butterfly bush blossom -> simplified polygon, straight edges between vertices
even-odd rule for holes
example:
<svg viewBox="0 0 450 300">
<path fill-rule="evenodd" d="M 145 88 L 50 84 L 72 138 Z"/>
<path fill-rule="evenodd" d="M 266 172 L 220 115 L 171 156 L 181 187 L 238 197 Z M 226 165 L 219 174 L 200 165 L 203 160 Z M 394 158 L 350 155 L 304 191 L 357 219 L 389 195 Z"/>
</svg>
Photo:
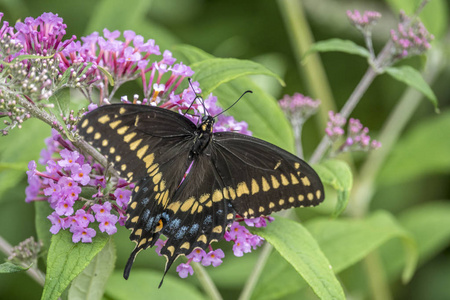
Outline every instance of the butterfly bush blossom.
<svg viewBox="0 0 450 300">
<path fill-rule="evenodd" d="M 18 22 L 14 29 L 5 21 L 0 33 L 3 38 L 0 47 L 6 48 L 5 43 L 9 42 L 9 49 L 15 49 L 9 57 L 4 58 L 7 62 L 22 54 L 52 55 L 51 59 L 39 59 L 33 62 L 37 66 L 45 65 L 44 71 L 23 73 L 27 80 L 34 78 L 30 91 L 35 93 L 21 95 L 31 103 L 37 100 L 48 99 L 57 88 L 67 87 L 78 88 L 90 102 L 88 111 L 111 102 L 120 86 L 129 81 L 140 80 L 143 86 L 142 99 L 136 94 L 129 100 L 127 96 L 120 97 L 123 103 L 158 106 L 184 114 L 189 109 L 189 113 L 184 115 L 196 123 L 200 122 L 198 116 L 206 113 L 217 117 L 214 131 L 234 131 L 250 135 L 247 123 L 236 121 L 233 117 L 219 114 L 222 110 L 217 104 L 217 98 L 211 94 L 206 96 L 203 104 L 194 101 L 201 90 L 198 82 L 192 82 L 191 86 L 177 93 L 181 84 L 194 74 L 190 67 L 176 60 L 170 51 L 160 51 L 154 40 L 147 40 L 131 31 L 124 31 L 122 40 L 120 31 L 103 30 L 103 36 L 96 32 L 77 40 L 75 36 L 64 40 L 66 26 L 58 16 L 51 13 L 45 13 L 36 19 L 26 18 L 23 24 Z M 67 116 L 60 114 L 63 124 L 53 121 L 52 136 L 46 140 L 46 148 L 42 150 L 39 162 L 44 168 L 38 167 L 34 160 L 29 163 L 27 174 L 26 202 L 46 200 L 54 211 L 47 217 L 51 224 L 50 232 L 55 235 L 61 230 L 70 230 L 73 243 L 90 243 L 98 231 L 111 235 L 117 232 L 117 224 L 124 226 L 126 219 L 125 213 L 134 185 L 123 180 L 109 177 L 103 166 L 95 162 L 92 157 L 84 155 L 67 139 L 60 134 L 65 128 L 71 135 L 76 135 L 76 124 L 83 111 L 76 113 L 72 111 Z M 261 227 L 266 226 L 266 221 L 273 221 L 271 217 L 246 220 L 238 216 L 225 235 L 225 240 L 233 242 L 233 251 L 236 256 L 241 256 L 262 244 L 263 239 L 250 233 L 248 229 L 239 223 L 243 221 L 249 226 Z M 176 268 L 181 278 L 193 274 L 192 261 L 216 267 L 222 263 L 224 252 L 209 246 L 209 253 L 197 248 L 187 256 L 188 262 L 181 264 Z M 0 114 L 7 114 L 13 122 L 5 123 L 8 127 L 3 130 L 4 134 L 31 116 L 12 101 L 0 99 Z M 34 68 L 29 60 L 16 67 L 28 70 Z M 164 240 L 158 240 L 155 247 L 158 253 L 164 244 Z M 92 101 L 93 90 L 98 93 L 100 101 Z M 53 107 L 47 104 L 38 103 L 43 107 Z M 44 74 L 41 78 L 34 73 Z M 115 84 L 110 87 L 111 79 Z"/>
</svg>

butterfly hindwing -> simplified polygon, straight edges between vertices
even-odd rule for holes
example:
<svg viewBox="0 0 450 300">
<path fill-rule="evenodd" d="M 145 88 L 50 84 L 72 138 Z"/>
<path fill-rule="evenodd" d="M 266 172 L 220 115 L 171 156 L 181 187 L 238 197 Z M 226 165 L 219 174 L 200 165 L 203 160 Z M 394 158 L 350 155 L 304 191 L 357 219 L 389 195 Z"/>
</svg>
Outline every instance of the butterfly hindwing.
<svg viewBox="0 0 450 300">
<path fill-rule="evenodd" d="M 317 205 L 324 200 L 323 186 L 316 172 L 301 159 L 274 145 L 256 138 L 232 132 L 220 132 L 215 134 L 211 143 L 213 150 L 212 158 L 220 176 L 228 189 L 232 204 L 238 214 L 245 218 L 253 218 L 268 215 L 273 212 L 292 207 L 313 206 Z"/>
<path fill-rule="evenodd" d="M 178 256 L 188 254 L 196 248 L 206 249 L 211 242 L 220 240 L 222 238 L 227 226 L 234 220 L 235 214 L 234 210 L 229 201 L 224 195 L 223 184 L 209 156 L 202 154 L 194 162 L 187 176 L 174 196 L 173 200 L 166 210 L 169 216 L 170 222 L 165 225 L 162 231 L 164 235 L 168 237 L 165 246 L 161 249 L 161 253 L 167 257 L 166 272 Z"/>
</svg>

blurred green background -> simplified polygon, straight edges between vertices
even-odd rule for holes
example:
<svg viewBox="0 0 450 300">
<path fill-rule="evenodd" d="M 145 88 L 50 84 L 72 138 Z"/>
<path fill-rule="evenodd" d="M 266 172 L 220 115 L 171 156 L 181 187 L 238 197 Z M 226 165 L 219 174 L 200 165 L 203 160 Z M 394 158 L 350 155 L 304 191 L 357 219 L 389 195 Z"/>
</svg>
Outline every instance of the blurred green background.
<svg viewBox="0 0 450 300">
<path fill-rule="evenodd" d="M 0 6 L 4 18 L 12 24 L 28 16 L 37 17 L 44 12 L 57 13 L 67 25 L 67 34 L 80 37 L 107 27 L 110 31 L 131 29 L 148 39 L 153 38 L 161 49 L 171 49 L 178 44 L 190 44 L 219 57 L 229 57 L 253 60 L 262 64 L 282 77 L 287 85 L 283 87 L 273 78 L 259 76 L 252 78 L 277 99 L 297 91 L 316 98 L 318 93 L 310 85 L 303 65 L 299 67 L 280 6 L 280 1 L 240 0 L 218 1 L 197 0 L 95 1 L 62 1 L 2 0 Z M 385 210 L 400 216 L 414 207 L 423 212 L 426 205 L 442 206 L 442 211 L 448 211 L 450 191 L 450 87 L 449 46 L 450 32 L 447 18 L 450 12 L 447 1 L 433 0 L 424 13 L 424 22 L 436 37 L 433 47 L 438 51 L 428 59 L 438 59 L 440 68 L 430 84 L 438 98 L 441 113 L 437 114 L 429 101 L 423 100 L 415 111 L 377 177 L 375 194 L 371 200 L 370 211 Z M 0 158 L 3 166 L 0 170 L 0 234 L 14 246 L 34 233 L 34 205 L 24 203 L 26 182 L 25 169 L 29 159 L 37 160 L 44 145 L 43 139 L 49 135 L 49 128 L 33 120 L 26 123 L 21 131 L 13 131 L 9 136 L 0 138 Z M 384 15 L 373 33 L 375 50 L 380 50 L 389 36 L 389 31 L 396 23 L 395 7 L 405 4 L 408 11 L 413 1 L 350 1 L 330 0 L 320 1 L 308 0 L 301 3 L 313 37 L 317 41 L 332 38 L 350 39 L 363 46 L 362 36 L 348 23 L 346 13 L 347 9 L 378 10 Z M 391 275 L 386 269 L 392 299 L 450 299 L 450 249 L 448 245 L 450 238 L 450 226 L 446 222 L 436 225 L 436 240 L 425 255 L 420 257 L 420 264 L 411 282 L 404 286 L 398 276 Z M 407 87 L 385 75 L 380 75 L 373 83 L 352 115 L 371 129 L 371 136 L 375 138 Z M 334 101 L 327 103 L 340 109 L 368 68 L 364 59 L 346 54 L 332 52 L 319 54 L 328 82 L 322 82 L 325 90 L 329 84 Z M 257 252 L 243 258 L 227 257 L 228 262 L 216 270 L 209 270 L 215 282 L 227 300 L 237 296 L 254 264 Z M 39 299 L 42 291 L 41 287 L 24 274 L 0 275 L 0 299 Z M 345 284 L 345 290 L 352 299 L 371 299 L 370 282 L 361 277 L 367 262 L 360 262 L 341 273 L 339 277 Z M 306 123 L 303 134 L 305 157 L 309 157 L 322 136 L 323 120 L 316 118 Z M 123 228 L 115 238 L 118 253 L 117 268 L 121 270 L 133 245 L 128 239 L 128 232 Z M 162 271 L 163 259 L 146 252 L 138 261 L 137 267 L 152 267 Z M 417 57 L 404 62 L 420 69 L 426 65 L 425 57 Z M 353 157 L 355 171 L 361 165 L 367 154 L 358 154 Z M 306 210 L 298 212 L 303 220 L 321 212 Z M 311 294 L 295 294 L 283 295 L 284 299 L 298 299 L 299 295 L 314 298 Z M 132 87 L 122 93 L 133 95 Z M 192 277 L 187 282 L 197 284 Z M 234 274 L 232 278 L 221 274 Z M 358 175 L 353 179 L 358 185 Z M 431 214 L 429 222 L 434 221 Z"/>
</svg>

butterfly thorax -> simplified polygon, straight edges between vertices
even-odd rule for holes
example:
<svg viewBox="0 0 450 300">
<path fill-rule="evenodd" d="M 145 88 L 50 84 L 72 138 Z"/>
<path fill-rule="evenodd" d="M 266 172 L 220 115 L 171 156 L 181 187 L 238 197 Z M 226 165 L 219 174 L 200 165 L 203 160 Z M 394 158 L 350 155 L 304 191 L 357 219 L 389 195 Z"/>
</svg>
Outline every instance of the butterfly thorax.
<svg viewBox="0 0 450 300">
<path fill-rule="evenodd" d="M 196 131 L 195 132 L 195 137 L 193 146 L 190 152 L 190 157 L 194 157 L 200 155 L 209 144 L 211 140 L 213 133 L 213 126 L 215 121 L 213 117 L 211 116 L 204 116 L 202 119 L 202 123 L 198 126 Z"/>
</svg>

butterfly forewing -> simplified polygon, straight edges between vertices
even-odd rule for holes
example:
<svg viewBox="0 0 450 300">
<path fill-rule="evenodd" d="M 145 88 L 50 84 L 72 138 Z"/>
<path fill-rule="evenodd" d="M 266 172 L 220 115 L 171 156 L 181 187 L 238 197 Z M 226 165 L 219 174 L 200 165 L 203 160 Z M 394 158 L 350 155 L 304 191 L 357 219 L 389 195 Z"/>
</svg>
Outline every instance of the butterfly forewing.
<svg viewBox="0 0 450 300">
<path fill-rule="evenodd" d="M 245 218 L 251 218 L 268 215 L 273 212 L 292 207 L 314 206 L 323 201 L 324 197 L 323 185 L 315 171 L 301 159 L 274 145 L 259 139 L 233 132 L 221 132 L 215 134 L 212 143 L 213 151 L 212 158 L 216 167 L 230 194 L 232 204 L 238 214 Z"/>
</svg>

